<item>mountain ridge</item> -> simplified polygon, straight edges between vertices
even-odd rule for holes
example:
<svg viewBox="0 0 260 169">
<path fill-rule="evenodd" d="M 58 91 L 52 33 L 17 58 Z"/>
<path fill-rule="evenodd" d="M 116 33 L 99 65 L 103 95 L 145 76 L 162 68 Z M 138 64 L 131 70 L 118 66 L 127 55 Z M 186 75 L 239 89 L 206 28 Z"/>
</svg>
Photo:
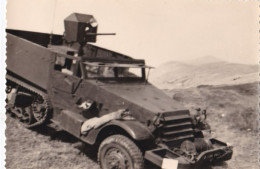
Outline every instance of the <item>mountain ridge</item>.
<svg viewBox="0 0 260 169">
<path fill-rule="evenodd" d="M 259 67 L 258 65 L 254 65 L 235 63 L 228 62 L 214 57 L 203 57 L 198 59 L 184 62 L 176 61 L 172 61 L 165 63 L 161 65 L 156 69 L 151 72 L 150 78 L 150 82 L 160 88 L 165 89 L 188 88 L 192 87 L 196 87 L 200 85 L 231 85 L 249 83 L 258 81 L 258 73 Z"/>
</svg>

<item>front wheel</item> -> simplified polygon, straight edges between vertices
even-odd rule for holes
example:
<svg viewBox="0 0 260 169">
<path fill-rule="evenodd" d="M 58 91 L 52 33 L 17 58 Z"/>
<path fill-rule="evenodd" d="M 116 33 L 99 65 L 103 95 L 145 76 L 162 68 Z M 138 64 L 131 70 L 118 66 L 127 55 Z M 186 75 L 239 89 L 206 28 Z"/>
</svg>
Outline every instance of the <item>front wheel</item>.
<svg viewBox="0 0 260 169">
<path fill-rule="evenodd" d="M 144 167 L 143 156 L 140 150 L 134 142 L 128 138 L 122 135 L 114 135 L 105 139 L 101 144 L 99 148 L 98 155 L 98 161 L 102 169 L 143 169 Z"/>
</svg>

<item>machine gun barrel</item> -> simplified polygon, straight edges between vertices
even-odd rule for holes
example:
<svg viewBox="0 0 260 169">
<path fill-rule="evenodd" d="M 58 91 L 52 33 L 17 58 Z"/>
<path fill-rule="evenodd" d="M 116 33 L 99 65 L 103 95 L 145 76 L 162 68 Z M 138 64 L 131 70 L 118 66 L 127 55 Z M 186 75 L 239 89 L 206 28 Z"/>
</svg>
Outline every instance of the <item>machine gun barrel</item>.
<svg viewBox="0 0 260 169">
<path fill-rule="evenodd" d="M 86 33 L 87 36 L 91 36 L 104 35 L 116 35 L 116 33 Z"/>
</svg>

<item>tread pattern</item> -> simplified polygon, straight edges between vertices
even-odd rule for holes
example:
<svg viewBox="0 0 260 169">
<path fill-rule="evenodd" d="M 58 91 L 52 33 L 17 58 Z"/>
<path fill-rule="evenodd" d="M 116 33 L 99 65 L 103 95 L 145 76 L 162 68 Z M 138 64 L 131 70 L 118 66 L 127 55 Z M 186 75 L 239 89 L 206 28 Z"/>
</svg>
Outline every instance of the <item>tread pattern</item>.
<svg viewBox="0 0 260 169">
<path fill-rule="evenodd" d="M 125 136 L 121 135 L 112 135 L 104 140 L 101 144 L 99 148 L 98 155 L 98 162 L 102 169 L 106 169 L 107 168 L 102 168 L 102 164 L 101 154 L 103 150 L 104 147 L 112 143 L 114 143 L 121 146 L 125 149 L 126 149 L 133 161 L 134 167 L 133 169 L 142 169 L 144 168 L 144 164 L 143 155 L 142 153 L 135 143 L 131 140 Z"/>
</svg>

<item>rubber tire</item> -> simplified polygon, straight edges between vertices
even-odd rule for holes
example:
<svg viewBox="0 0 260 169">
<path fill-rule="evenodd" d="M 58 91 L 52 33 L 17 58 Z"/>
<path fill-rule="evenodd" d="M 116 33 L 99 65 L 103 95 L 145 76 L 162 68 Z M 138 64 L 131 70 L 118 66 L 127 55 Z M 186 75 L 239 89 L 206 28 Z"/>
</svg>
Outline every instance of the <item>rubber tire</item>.
<svg viewBox="0 0 260 169">
<path fill-rule="evenodd" d="M 143 169 L 144 167 L 144 162 L 142 153 L 135 143 L 133 141 L 126 137 L 122 135 L 112 135 L 104 140 L 99 147 L 98 154 L 98 162 L 101 168 L 103 169 L 107 169 L 102 158 L 103 154 L 108 150 L 111 148 L 115 147 L 114 145 L 118 146 L 116 148 L 120 147 L 121 148 L 127 152 L 132 162 L 133 166 L 134 167 L 130 169 Z"/>
</svg>

